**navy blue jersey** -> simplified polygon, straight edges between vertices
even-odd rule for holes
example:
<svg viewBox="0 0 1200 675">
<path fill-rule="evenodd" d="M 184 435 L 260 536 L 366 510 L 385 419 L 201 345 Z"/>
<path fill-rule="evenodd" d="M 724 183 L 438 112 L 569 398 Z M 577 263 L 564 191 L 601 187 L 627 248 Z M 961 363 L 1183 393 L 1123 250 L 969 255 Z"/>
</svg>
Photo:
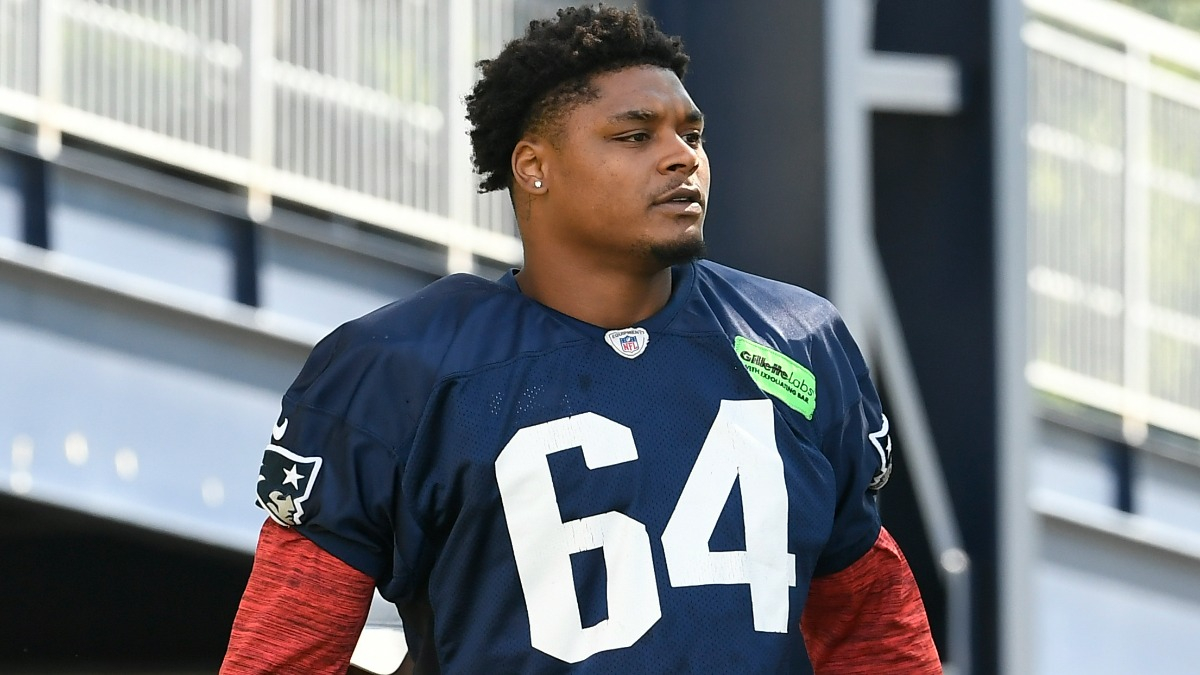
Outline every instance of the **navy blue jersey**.
<svg viewBox="0 0 1200 675">
<path fill-rule="evenodd" d="M 417 667 L 434 672 L 811 672 L 798 626 L 811 577 L 846 568 L 872 547 L 880 526 L 873 493 L 889 471 L 887 425 L 862 357 L 831 304 L 807 291 L 703 261 L 674 268 L 672 297 L 659 313 L 625 330 L 604 330 L 547 308 L 520 293 L 511 273 L 496 283 L 463 274 L 443 278 L 413 296 L 339 327 L 317 345 L 284 400 L 259 479 L 259 502 L 278 520 L 375 579 L 382 595 L 397 604 Z"/>
</svg>

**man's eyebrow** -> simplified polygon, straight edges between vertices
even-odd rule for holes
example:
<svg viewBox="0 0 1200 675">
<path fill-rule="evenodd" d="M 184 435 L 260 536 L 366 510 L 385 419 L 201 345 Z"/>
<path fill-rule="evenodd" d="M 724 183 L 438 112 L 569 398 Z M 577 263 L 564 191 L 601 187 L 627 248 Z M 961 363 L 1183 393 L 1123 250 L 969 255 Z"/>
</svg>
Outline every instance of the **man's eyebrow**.
<svg viewBox="0 0 1200 675">
<path fill-rule="evenodd" d="M 615 123 L 628 122 L 632 121 L 637 122 L 651 122 L 661 118 L 659 114 L 651 110 L 645 109 L 634 109 L 618 113 L 609 117 L 609 121 Z"/>
<path fill-rule="evenodd" d="M 663 116 L 659 113 L 648 109 L 632 109 L 613 115 L 608 118 L 610 123 L 635 122 L 653 122 L 658 120 Z M 704 121 L 704 115 L 700 110 L 693 108 L 684 117 L 685 121 L 689 123 L 699 123 Z"/>
</svg>

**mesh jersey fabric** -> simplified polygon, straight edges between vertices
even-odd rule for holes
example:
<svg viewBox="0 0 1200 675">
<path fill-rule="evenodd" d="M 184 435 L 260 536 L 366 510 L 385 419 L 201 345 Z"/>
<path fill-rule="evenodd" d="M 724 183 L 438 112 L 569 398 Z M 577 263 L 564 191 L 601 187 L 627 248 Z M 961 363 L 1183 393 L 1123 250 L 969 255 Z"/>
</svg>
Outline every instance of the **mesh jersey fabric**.
<svg viewBox="0 0 1200 675">
<path fill-rule="evenodd" d="M 270 514 L 376 581 L 382 595 L 397 604 L 419 672 L 570 672 L 689 671 L 811 672 L 798 626 L 811 577 L 842 571 L 871 548 L 881 528 L 871 485 L 886 471 L 886 459 L 868 437 L 887 430 L 864 360 L 831 304 L 808 291 L 703 261 L 673 268 L 673 292 L 665 308 L 640 324 L 649 339 L 637 358 L 626 358 L 605 340 L 605 330 L 554 311 L 521 294 L 511 272 L 497 282 L 456 274 L 337 329 L 317 345 L 287 394 L 260 472 L 258 498 Z M 767 354 L 767 374 L 789 378 L 802 368 L 815 389 L 815 408 L 764 392 L 764 374 L 750 375 L 753 354 Z"/>
</svg>

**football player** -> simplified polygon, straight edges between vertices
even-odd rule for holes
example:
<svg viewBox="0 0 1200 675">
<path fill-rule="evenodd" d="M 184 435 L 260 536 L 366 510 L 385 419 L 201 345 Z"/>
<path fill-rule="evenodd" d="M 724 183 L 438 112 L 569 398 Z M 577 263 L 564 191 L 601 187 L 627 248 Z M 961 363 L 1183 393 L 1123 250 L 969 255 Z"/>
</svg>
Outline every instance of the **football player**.
<svg viewBox="0 0 1200 675">
<path fill-rule="evenodd" d="M 903 555 L 880 523 L 875 494 L 891 470 L 887 421 L 861 355 L 832 305 L 808 291 L 701 260 L 710 177 L 704 146 L 704 117 L 682 83 L 688 59 L 680 43 L 632 9 L 563 9 L 488 60 L 467 102 L 475 162 L 485 190 L 509 190 L 524 244 L 524 264 L 496 281 L 456 274 L 337 329 L 317 345 L 284 399 L 259 475 L 259 500 L 268 512 L 222 673 L 345 672 L 375 588 L 399 609 L 416 673 L 662 672 L 937 673 L 941 670 L 917 587 Z"/>
</svg>

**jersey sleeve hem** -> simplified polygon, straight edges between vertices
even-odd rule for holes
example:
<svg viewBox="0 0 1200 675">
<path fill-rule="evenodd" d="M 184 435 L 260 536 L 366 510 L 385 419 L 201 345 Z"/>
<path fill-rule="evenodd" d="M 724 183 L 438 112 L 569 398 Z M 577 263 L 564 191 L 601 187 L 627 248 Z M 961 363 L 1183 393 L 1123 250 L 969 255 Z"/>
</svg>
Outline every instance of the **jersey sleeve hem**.
<svg viewBox="0 0 1200 675">
<path fill-rule="evenodd" d="M 871 551 L 882 531 L 882 527 L 878 522 L 873 529 L 866 533 L 853 545 L 832 553 L 828 552 L 823 553 L 821 558 L 814 570 L 814 577 L 826 576 L 840 572 L 850 567 Z"/>
<path fill-rule="evenodd" d="M 364 550 L 360 547 L 351 544 L 331 532 L 316 528 L 306 528 L 301 526 L 292 529 L 329 554 L 358 571 L 372 578 L 378 584 L 384 583 L 392 576 L 394 571 L 391 564 L 383 561 L 380 556 Z"/>
</svg>

